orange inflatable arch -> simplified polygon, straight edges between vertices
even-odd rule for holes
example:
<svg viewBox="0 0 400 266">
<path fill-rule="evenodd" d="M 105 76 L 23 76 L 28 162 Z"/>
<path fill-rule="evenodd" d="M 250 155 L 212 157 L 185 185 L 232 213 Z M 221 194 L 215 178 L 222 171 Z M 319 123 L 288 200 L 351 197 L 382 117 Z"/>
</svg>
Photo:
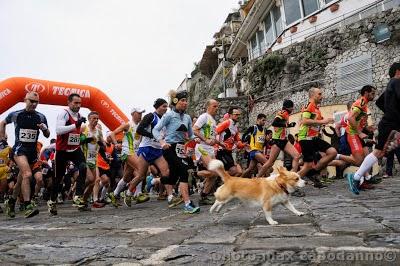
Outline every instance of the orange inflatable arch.
<svg viewBox="0 0 400 266">
<path fill-rule="evenodd" d="M 0 114 L 6 111 L 17 103 L 23 101 L 27 92 L 33 91 L 38 93 L 40 98 L 40 104 L 58 105 L 65 106 L 67 105 L 67 98 L 72 93 L 76 93 L 80 95 L 82 99 L 82 107 L 85 107 L 91 110 L 99 112 L 101 121 L 111 130 L 115 130 L 120 125 L 129 121 L 125 114 L 113 103 L 107 95 L 97 88 L 89 86 L 59 82 L 19 77 L 15 77 L 4 80 L 0 82 Z"/>
</svg>

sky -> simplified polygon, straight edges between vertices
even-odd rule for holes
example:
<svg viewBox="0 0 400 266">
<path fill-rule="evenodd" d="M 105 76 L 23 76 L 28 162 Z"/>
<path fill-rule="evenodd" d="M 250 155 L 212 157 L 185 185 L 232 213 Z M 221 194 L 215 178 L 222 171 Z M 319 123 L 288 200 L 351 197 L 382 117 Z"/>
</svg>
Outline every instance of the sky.
<svg viewBox="0 0 400 266">
<path fill-rule="evenodd" d="M 238 0 L 84 0 L 0 0 L 0 80 L 12 77 L 26 77 L 94 86 L 105 92 L 118 107 L 130 118 L 129 111 L 132 107 L 143 107 L 150 113 L 155 98 L 166 98 L 169 90 L 177 88 L 183 80 L 194 69 L 194 63 L 201 59 L 205 47 L 213 42 L 212 36 L 219 30 L 228 14 L 238 7 Z M 47 116 L 51 137 L 55 137 L 55 126 L 57 114 L 64 107 L 39 104 L 37 110 Z M 1 121 L 11 111 L 25 108 L 23 103 L 19 103 L 0 116 Z M 13 144 L 13 125 L 7 125 L 9 144 Z M 86 115 L 88 110 L 82 109 L 82 114 Z M 48 143 L 41 135 L 40 141 Z"/>
</svg>

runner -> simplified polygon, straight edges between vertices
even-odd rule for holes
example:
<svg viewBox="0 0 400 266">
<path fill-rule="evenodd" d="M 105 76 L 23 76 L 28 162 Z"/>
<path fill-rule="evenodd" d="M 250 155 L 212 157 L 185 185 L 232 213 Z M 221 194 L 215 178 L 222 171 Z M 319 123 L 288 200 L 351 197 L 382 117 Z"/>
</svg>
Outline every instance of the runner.
<svg viewBox="0 0 400 266">
<path fill-rule="evenodd" d="M 155 165 L 163 178 L 168 179 L 170 174 L 167 161 L 163 158 L 163 151 L 160 142 L 154 139 L 152 131 L 166 112 L 168 107 L 167 101 L 160 98 L 155 100 L 153 107 L 155 108 L 155 112 L 145 115 L 143 119 L 138 126 L 137 131 L 142 137 L 139 147 L 137 164 L 138 168 L 135 178 L 130 183 L 129 188 L 124 199 L 125 206 L 131 207 L 132 200 L 135 199 L 137 203 L 145 202 L 140 197 L 142 190 L 142 183 L 145 179 L 150 165 Z"/>
<path fill-rule="evenodd" d="M 385 155 L 384 149 L 385 143 L 393 140 L 388 137 L 391 135 L 392 130 L 399 130 L 400 128 L 400 63 L 397 62 L 392 64 L 389 70 L 389 75 L 390 79 L 386 89 L 383 95 L 381 95 L 377 101 L 378 106 L 384 113 L 382 118 L 378 125 L 378 131 L 379 131 L 377 143 L 373 152 L 366 156 L 356 173 L 347 175 L 347 179 L 349 184 L 350 190 L 355 194 L 359 194 L 360 188 L 360 184 L 363 183 L 362 177 L 370 171 L 370 170 L 377 161 Z"/>
<path fill-rule="evenodd" d="M 19 194 L 19 186 L 21 189 L 24 203 L 25 213 L 26 218 L 32 217 L 38 214 L 39 210 L 31 202 L 31 183 L 33 167 L 38 160 L 38 154 L 36 148 L 39 135 L 39 130 L 41 130 L 46 138 L 50 136 L 50 132 L 48 129 L 46 116 L 36 111 L 39 101 L 39 95 L 35 92 L 30 92 L 26 94 L 24 101 L 26 105 L 25 109 L 13 112 L 8 115 L 5 120 L 0 123 L 0 141 L 6 139 L 5 136 L 6 125 L 13 122 L 15 126 L 15 144 L 12 149 L 13 157 L 12 157 L 20 170 L 18 177 L 14 195 L 6 202 L 6 212 L 9 217 L 15 217 L 15 202 Z"/>
<path fill-rule="evenodd" d="M 195 156 L 196 162 L 201 161 L 202 166 L 206 170 L 199 171 L 198 176 L 204 177 L 204 186 L 200 194 L 199 205 L 210 205 L 214 204 L 215 199 L 211 198 L 209 195 L 214 186 L 217 176 L 214 172 L 207 170 L 208 164 L 211 160 L 211 159 L 215 159 L 214 145 L 218 145 L 224 147 L 225 145 L 219 142 L 216 138 L 216 122 L 214 118 L 217 113 L 219 105 L 219 102 L 213 99 L 211 99 L 206 102 L 206 112 L 200 115 L 193 127 L 193 131 L 196 137 L 201 141 L 195 145 Z"/>
<path fill-rule="evenodd" d="M 368 153 L 368 148 L 365 143 L 364 139 L 368 138 L 368 134 L 363 133 L 363 129 L 368 128 L 367 124 L 368 114 L 368 103 L 374 99 L 376 91 L 375 87 L 368 85 L 362 87 L 361 92 L 361 97 L 353 103 L 350 111 L 347 117 L 346 133 L 347 142 L 350 147 L 351 151 L 351 155 L 338 154 L 336 158 L 356 166 L 360 166 L 365 157 Z"/>
<path fill-rule="evenodd" d="M 173 195 L 173 189 L 176 184 L 179 183 L 179 189 L 185 204 L 183 208 L 184 213 L 198 213 L 201 209 L 195 206 L 189 197 L 188 176 L 188 162 L 184 146 L 186 141 L 194 139 L 194 136 L 192 128 L 192 122 L 190 116 L 185 113 L 187 106 L 187 91 L 182 91 L 180 92 L 170 91 L 171 101 L 171 111 L 167 112 L 153 129 L 153 135 L 156 140 L 159 141 L 163 150 L 163 157 L 167 160 L 171 175 L 167 178 L 163 177 L 161 181 L 166 187 L 169 207 L 176 206 L 183 201 Z M 165 127 L 165 137 L 162 136 L 162 132 Z"/>
<path fill-rule="evenodd" d="M 298 173 L 302 178 L 307 174 L 311 181 L 313 181 L 315 187 L 320 188 L 325 187 L 317 176 L 317 172 L 325 168 L 336 156 L 337 152 L 331 145 L 320 138 L 320 126 L 335 122 L 333 118 L 323 118 L 318 106 L 319 106 L 322 100 L 322 92 L 320 88 L 313 85 L 309 91 L 309 102 L 303 109 L 301 123 L 298 135 L 303 156 L 304 165 Z M 313 164 L 315 153 L 321 151 L 326 154 L 324 155 L 313 168 Z M 314 170 L 310 173 L 308 172 Z"/>
<path fill-rule="evenodd" d="M 240 165 L 235 163 L 232 154 L 234 148 L 242 149 L 250 145 L 242 143 L 239 134 L 239 130 L 237 124 L 242 111 L 237 107 L 230 107 L 228 111 L 229 118 L 218 125 L 216 129 L 217 133 L 220 137 L 219 141 L 225 145 L 225 148 L 221 148 L 217 150 L 216 158 L 222 161 L 226 170 L 227 170 L 230 175 L 235 176 L 242 176 L 242 169 Z"/>
<path fill-rule="evenodd" d="M 249 157 L 249 164 L 247 169 L 243 172 L 242 177 L 246 178 L 250 178 L 255 170 L 257 170 L 257 164 L 260 163 L 263 165 L 267 162 L 267 160 L 263 152 L 266 145 L 266 129 L 264 128 L 266 121 L 266 114 L 258 114 L 257 117 L 256 124 L 248 128 L 246 132 L 243 134 L 242 139 L 243 142 L 248 142 L 250 146 Z"/>
<path fill-rule="evenodd" d="M 6 192 L 7 188 L 7 181 L 9 173 L 10 173 L 10 169 L 8 165 L 9 163 L 9 157 L 12 148 L 8 145 L 7 141 L 7 137 L 5 135 L 5 139 L 1 140 L 0 143 L 0 195 L 2 195 Z M 0 206 L 0 213 L 2 213 L 3 212 Z"/>
<path fill-rule="evenodd" d="M 50 200 L 47 203 L 50 215 L 57 215 L 56 201 L 59 192 L 61 192 L 62 182 L 66 169 L 68 161 L 73 162 L 79 173 L 76 182 L 76 186 L 75 195 L 73 201 L 73 205 L 77 207 L 81 211 L 89 210 L 87 203 L 83 197 L 85 185 L 87 169 L 84 155 L 80 147 L 80 137 L 82 124 L 86 122 L 86 118 L 81 116 L 79 112 L 81 105 L 81 97 L 77 94 L 73 93 L 68 96 L 68 108 L 63 110 L 58 114 L 56 128 L 57 139 L 56 140 L 55 171 L 55 176 L 52 188 Z"/>
<path fill-rule="evenodd" d="M 123 124 L 112 132 L 110 134 L 113 143 L 117 149 L 122 149 L 121 154 L 121 160 L 125 162 L 124 167 L 123 177 L 118 183 L 114 191 L 109 194 L 112 204 L 116 207 L 118 206 L 117 202 L 117 198 L 119 195 L 126 187 L 132 179 L 134 175 L 134 170 L 139 169 L 137 164 L 138 158 L 137 154 L 141 140 L 141 136 L 137 132 L 137 128 L 142 119 L 142 115 L 145 111 L 144 109 L 136 108 L 132 108 L 131 112 L 132 120 L 130 122 Z M 142 194 L 135 200 L 138 202 L 144 202 L 149 200 L 149 196 Z M 122 141 L 122 145 L 117 142 L 116 135 L 121 134 L 119 133 L 124 132 L 124 136 Z"/>
<path fill-rule="evenodd" d="M 294 122 L 289 123 L 289 116 L 293 111 L 294 107 L 294 103 L 290 100 L 284 100 L 282 110 L 278 112 L 274 119 L 272 123 L 273 128 L 272 145 L 270 155 L 270 157 L 266 163 L 265 162 L 263 166 L 258 174 L 259 177 L 264 177 L 269 168 L 273 166 L 280 152 L 283 151 L 292 157 L 292 171 L 296 172 L 298 169 L 300 155 L 294 147 L 288 140 L 288 128 L 294 127 L 297 124 Z"/>
<path fill-rule="evenodd" d="M 99 112 L 93 111 L 88 114 L 88 125 L 82 128 L 81 139 L 81 148 L 83 152 L 86 162 L 87 171 L 86 184 L 86 188 L 84 194 L 84 201 L 86 202 L 92 192 L 93 191 L 93 198 L 94 206 L 98 208 L 99 204 L 95 204 L 98 200 L 100 178 L 97 164 L 100 147 L 104 148 L 105 144 L 103 137 L 102 130 L 100 124 L 98 124 L 99 118 Z M 96 183 L 96 188 L 94 192 L 93 189 Z M 106 179 L 102 180 L 106 183 L 108 183 Z"/>
<path fill-rule="evenodd" d="M 114 147 L 109 136 L 107 136 L 106 144 L 105 147 L 100 147 L 99 152 L 97 159 L 97 163 L 99 172 L 99 178 L 95 180 L 95 185 L 93 190 L 93 194 L 97 196 L 100 192 L 100 198 L 96 201 L 95 199 L 92 207 L 96 208 L 100 208 L 104 207 L 106 203 L 107 193 L 110 188 L 111 184 L 110 180 L 111 174 L 111 164 L 114 159 L 113 157 Z M 95 196 L 92 197 L 95 198 Z"/>
</svg>

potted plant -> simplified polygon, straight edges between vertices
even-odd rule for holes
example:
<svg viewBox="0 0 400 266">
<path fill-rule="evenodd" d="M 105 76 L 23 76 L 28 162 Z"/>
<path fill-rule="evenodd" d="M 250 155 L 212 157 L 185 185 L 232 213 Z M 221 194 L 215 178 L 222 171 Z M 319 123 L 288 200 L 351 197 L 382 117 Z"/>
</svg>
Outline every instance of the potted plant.
<svg viewBox="0 0 400 266">
<path fill-rule="evenodd" d="M 330 7 L 329 6 L 331 12 L 336 12 L 339 8 L 339 4 L 337 3 L 332 4 Z"/>
<path fill-rule="evenodd" d="M 315 23 L 317 20 L 317 16 L 315 15 L 312 16 L 308 18 L 310 19 L 308 19 L 310 23 Z"/>
<path fill-rule="evenodd" d="M 292 27 L 291 26 L 289 30 L 292 34 L 293 33 L 297 32 L 297 26 L 293 26 Z"/>
</svg>

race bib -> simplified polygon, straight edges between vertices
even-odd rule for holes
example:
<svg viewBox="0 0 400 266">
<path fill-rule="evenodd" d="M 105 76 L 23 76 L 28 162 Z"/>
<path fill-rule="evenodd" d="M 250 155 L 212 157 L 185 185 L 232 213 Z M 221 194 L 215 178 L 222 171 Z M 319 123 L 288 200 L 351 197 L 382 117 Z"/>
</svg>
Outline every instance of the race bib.
<svg viewBox="0 0 400 266">
<path fill-rule="evenodd" d="M 88 160 L 92 160 L 97 158 L 97 152 L 95 151 L 89 151 L 88 154 Z"/>
<path fill-rule="evenodd" d="M 265 139 L 265 136 L 261 135 L 259 135 L 256 140 L 256 141 L 260 143 L 264 143 Z"/>
<path fill-rule="evenodd" d="M 68 145 L 75 146 L 80 144 L 80 134 L 78 134 L 70 133 L 68 136 Z"/>
<path fill-rule="evenodd" d="M 175 149 L 176 153 L 179 158 L 186 158 L 187 156 L 186 157 L 185 146 L 182 144 L 176 144 L 176 148 Z"/>
<path fill-rule="evenodd" d="M 37 130 L 29 129 L 23 129 L 21 128 L 19 132 L 19 140 L 22 142 L 27 142 L 32 143 L 36 142 L 37 136 L 38 131 Z"/>
<path fill-rule="evenodd" d="M 45 175 L 48 173 L 48 168 L 42 168 L 42 174 Z"/>
</svg>

